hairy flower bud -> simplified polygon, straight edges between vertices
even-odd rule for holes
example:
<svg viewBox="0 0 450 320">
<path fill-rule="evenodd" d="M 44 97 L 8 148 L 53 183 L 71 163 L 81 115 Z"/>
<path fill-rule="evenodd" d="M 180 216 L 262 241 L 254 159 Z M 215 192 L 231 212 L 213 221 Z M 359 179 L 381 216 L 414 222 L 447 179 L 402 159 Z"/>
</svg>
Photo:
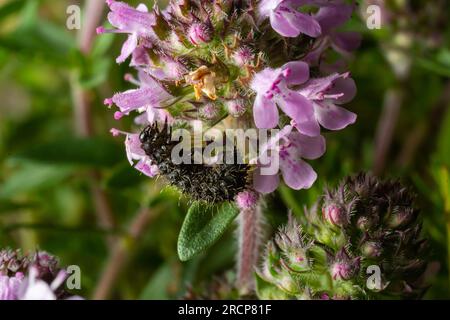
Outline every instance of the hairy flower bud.
<svg viewBox="0 0 450 320">
<path fill-rule="evenodd" d="M 354 272 L 351 264 L 343 262 L 337 262 L 332 265 L 331 272 L 332 278 L 335 280 L 348 280 L 353 276 Z"/>
<path fill-rule="evenodd" d="M 226 101 L 225 105 L 226 105 L 228 111 L 233 117 L 237 117 L 241 116 L 245 113 L 246 109 L 245 103 L 243 99 L 233 99 L 235 100 L 230 100 Z"/>
<path fill-rule="evenodd" d="M 394 229 L 401 228 L 409 223 L 411 219 L 413 219 L 415 213 L 413 209 L 411 208 L 404 208 L 399 212 L 392 214 L 389 218 L 387 222 L 388 226 Z"/>
<path fill-rule="evenodd" d="M 361 251 L 364 256 L 370 258 L 376 258 L 380 257 L 383 251 L 383 248 L 381 243 L 373 241 L 370 241 L 363 243 L 361 247 Z"/>
<path fill-rule="evenodd" d="M 344 226 L 347 222 L 347 218 L 346 214 L 343 209 L 335 205 L 331 204 L 326 206 L 322 209 L 322 210 L 324 218 L 326 221 L 333 225 L 340 226 Z"/>
<path fill-rule="evenodd" d="M 210 26 L 209 28 L 206 24 L 198 23 L 193 23 L 189 28 L 187 34 L 188 38 L 191 42 L 192 44 L 197 45 L 201 44 L 202 43 L 207 43 L 211 41 L 211 33 Z"/>
<path fill-rule="evenodd" d="M 285 294 L 287 298 L 311 297 L 309 299 L 338 299 L 342 298 L 361 299 L 387 298 L 391 297 L 418 298 L 422 296 L 426 289 L 422 276 L 427 265 L 425 258 L 427 251 L 426 241 L 420 238 L 420 224 L 413 203 L 414 196 L 397 181 L 381 181 L 368 175 L 361 174 L 347 179 L 335 190 L 326 190 L 324 195 L 305 216 L 307 220 L 300 226 L 292 221 L 275 236 L 277 248 L 272 248 L 271 259 L 266 258 L 265 263 L 271 266 L 284 266 L 293 281 L 297 281 L 298 290 L 294 292 L 285 290 L 279 283 L 267 277 L 260 277 L 258 290 L 270 284 Z M 375 265 L 382 270 L 382 283 L 376 287 L 367 287 L 367 276 L 359 270 L 365 270 Z M 335 227 L 341 219 L 341 210 L 352 213 L 346 220 L 346 225 L 340 228 Z M 296 266 L 295 262 L 298 257 L 307 257 L 307 268 Z M 307 247 L 301 240 L 306 237 L 311 239 Z M 331 287 L 327 285 L 330 281 L 334 282 Z M 300 247 L 294 243 L 303 243 Z"/>
<path fill-rule="evenodd" d="M 219 108 L 213 103 L 209 103 L 200 108 L 199 113 L 200 117 L 203 119 L 208 120 L 212 120 L 216 118 L 219 114 Z"/>
<path fill-rule="evenodd" d="M 235 64 L 241 67 L 248 65 L 254 60 L 255 56 L 255 55 L 249 47 L 245 46 L 239 48 L 232 54 L 232 58 Z"/>
<path fill-rule="evenodd" d="M 242 210 L 251 209 L 255 207 L 258 201 L 259 197 L 259 196 L 256 192 L 247 190 L 240 193 L 236 196 L 236 203 L 240 210 Z"/>
</svg>

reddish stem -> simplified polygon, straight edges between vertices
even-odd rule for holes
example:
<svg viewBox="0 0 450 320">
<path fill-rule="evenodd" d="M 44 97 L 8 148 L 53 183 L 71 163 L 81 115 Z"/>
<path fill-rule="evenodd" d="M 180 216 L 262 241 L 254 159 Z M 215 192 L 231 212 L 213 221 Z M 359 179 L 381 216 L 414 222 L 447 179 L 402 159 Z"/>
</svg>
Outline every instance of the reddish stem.
<svg viewBox="0 0 450 320">
<path fill-rule="evenodd" d="M 241 294 L 244 295 L 251 293 L 255 288 L 254 278 L 253 273 L 257 265 L 260 251 L 262 234 L 261 226 L 262 218 L 262 212 L 260 204 L 258 204 L 253 208 L 244 209 L 240 212 L 238 220 L 239 226 L 239 242 L 237 286 Z"/>
</svg>

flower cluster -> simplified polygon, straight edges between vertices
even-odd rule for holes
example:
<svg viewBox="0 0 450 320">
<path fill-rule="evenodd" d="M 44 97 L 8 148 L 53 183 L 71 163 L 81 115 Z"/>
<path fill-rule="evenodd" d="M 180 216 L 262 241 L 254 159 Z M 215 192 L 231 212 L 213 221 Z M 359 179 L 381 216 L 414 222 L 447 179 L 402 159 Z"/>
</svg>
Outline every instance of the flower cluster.
<svg viewBox="0 0 450 320">
<path fill-rule="evenodd" d="M 48 300 L 71 299 L 82 299 L 77 296 L 70 296 L 64 289 L 63 284 L 67 277 L 67 272 L 58 266 L 58 260 L 53 256 L 43 251 L 38 251 L 32 254 L 23 255 L 19 249 L 15 251 L 7 249 L 5 250 L 0 250 L 0 300 Z"/>
<path fill-rule="evenodd" d="M 113 118 L 117 119 L 134 114 L 136 126 L 141 127 L 167 121 L 172 126 L 192 128 L 192 121 L 199 120 L 211 127 L 220 123 L 235 128 L 280 129 L 281 133 L 263 148 L 273 156 L 278 153 L 280 160 L 280 170 L 286 184 L 295 189 L 309 188 L 317 178 L 316 172 L 301 158 L 316 159 L 325 152 L 325 141 L 321 134 L 321 127 L 331 130 L 340 130 L 355 122 L 356 115 L 340 106 L 355 97 L 356 87 L 349 73 L 338 69 L 327 59 L 332 49 L 344 58 L 358 46 L 359 35 L 338 30 L 351 16 L 354 5 L 344 0 L 249 0 L 245 1 L 225 0 L 171 0 L 164 10 L 155 5 L 150 11 L 143 3 L 134 8 L 123 2 L 107 0 L 110 11 L 107 18 L 114 29 L 98 28 L 98 33 L 115 32 L 129 35 L 116 62 L 122 63 L 128 59 L 138 76 L 127 75 L 126 79 L 138 87 L 116 94 L 104 102 L 109 106 L 118 106 Z M 136 169 L 151 177 L 158 175 L 158 168 L 142 147 L 139 135 L 112 129 L 113 134 L 125 134 L 128 159 Z M 257 167 L 250 188 L 262 193 L 271 192 L 278 186 L 279 174 L 264 176 Z M 259 160 L 254 163 L 260 168 L 268 163 Z"/>
<path fill-rule="evenodd" d="M 262 269 L 258 273 L 258 296 L 264 299 L 294 298 L 305 299 L 366 299 L 421 298 L 425 292 L 426 287 L 423 282 L 423 275 L 427 266 L 426 257 L 428 253 L 427 241 L 420 237 L 421 225 L 418 219 L 418 211 L 414 206 L 412 194 L 397 181 L 380 181 L 373 177 L 363 174 L 346 180 L 335 190 L 326 190 L 322 199 L 310 210 L 306 213 L 306 219 L 301 225 L 291 217 L 288 225 L 281 229 L 276 236 L 267 246 Z"/>
</svg>

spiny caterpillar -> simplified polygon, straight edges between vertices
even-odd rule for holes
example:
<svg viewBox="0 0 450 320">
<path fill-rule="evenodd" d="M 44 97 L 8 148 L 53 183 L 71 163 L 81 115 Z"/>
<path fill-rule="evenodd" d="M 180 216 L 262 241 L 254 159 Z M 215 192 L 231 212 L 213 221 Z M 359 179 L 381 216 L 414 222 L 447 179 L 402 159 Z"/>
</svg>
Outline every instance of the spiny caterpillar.
<svg viewBox="0 0 450 320">
<path fill-rule="evenodd" d="M 171 185 L 175 186 L 183 193 L 195 200 L 204 201 L 208 203 L 217 203 L 225 201 L 232 201 L 237 194 L 247 188 L 250 166 L 246 164 L 217 164 L 209 166 L 202 164 L 174 164 L 171 158 L 172 150 L 180 141 L 172 141 L 172 128 L 165 124 L 161 131 L 156 123 L 146 127 L 140 134 L 141 147 L 150 158 L 158 167 L 161 175 L 165 177 Z"/>
</svg>

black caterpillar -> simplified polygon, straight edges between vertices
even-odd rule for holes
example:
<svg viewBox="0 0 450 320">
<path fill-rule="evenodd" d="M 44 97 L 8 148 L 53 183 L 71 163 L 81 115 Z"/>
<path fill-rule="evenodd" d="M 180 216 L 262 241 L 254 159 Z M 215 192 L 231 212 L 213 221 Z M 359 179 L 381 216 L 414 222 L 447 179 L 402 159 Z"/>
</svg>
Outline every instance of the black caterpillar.
<svg viewBox="0 0 450 320">
<path fill-rule="evenodd" d="M 156 123 L 146 127 L 140 134 L 141 147 L 150 158 L 158 167 L 161 175 L 165 177 L 171 185 L 175 186 L 185 194 L 196 200 L 204 201 L 208 203 L 216 203 L 233 200 L 238 193 L 246 189 L 250 166 L 246 164 L 218 164 L 210 166 L 202 164 L 174 164 L 171 159 L 172 150 L 180 141 L 171 141 L 172 129 L 165 123 L 161 131 Z"/>
</svg>

